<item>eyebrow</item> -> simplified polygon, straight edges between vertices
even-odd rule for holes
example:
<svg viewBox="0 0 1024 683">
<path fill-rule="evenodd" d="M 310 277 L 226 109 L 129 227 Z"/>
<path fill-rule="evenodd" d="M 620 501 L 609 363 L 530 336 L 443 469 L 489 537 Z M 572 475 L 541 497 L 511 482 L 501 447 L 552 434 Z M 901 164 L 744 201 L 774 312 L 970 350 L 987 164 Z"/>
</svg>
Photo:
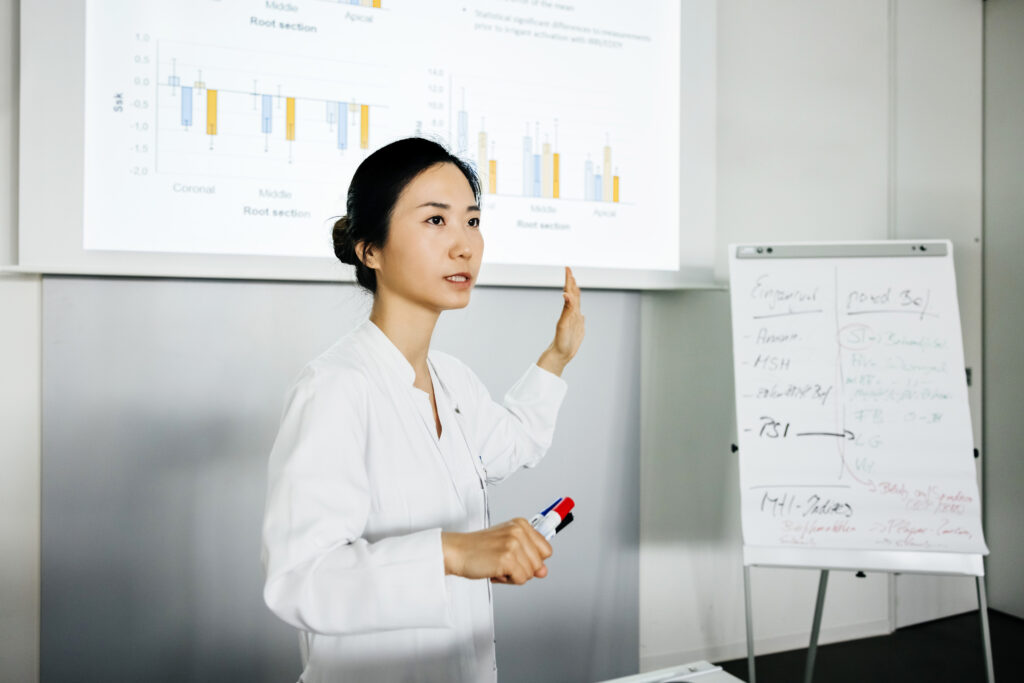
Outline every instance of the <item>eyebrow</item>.
<svg viewBox="0 0 1024 683">
<path fill-rule="evenodd" d="M 441 209 L 448 210 L 452 209 L 450 205 L 445 203 L 431 201 L 424 203 L 416 208 L 431 207 L 439 208 Z M 467 211 L 475 211 L 480 212 L 481 210 L 479 206 L 475 204 L 467 206 Z"/>
</svg>

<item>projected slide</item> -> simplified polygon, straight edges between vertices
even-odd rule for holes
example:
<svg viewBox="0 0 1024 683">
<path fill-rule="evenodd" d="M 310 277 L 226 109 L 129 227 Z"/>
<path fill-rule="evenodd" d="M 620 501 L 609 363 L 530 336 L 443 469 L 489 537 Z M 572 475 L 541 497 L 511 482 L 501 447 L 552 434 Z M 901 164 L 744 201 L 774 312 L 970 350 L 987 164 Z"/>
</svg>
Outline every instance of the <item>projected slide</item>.
<svg viewBox="0 0 1024 683">
<path fill-rule="evenodd" d="M 373 149 L 413 133 L 439 140 L 476 166 L 482 180 L 485 263 L 667 270 L 679 268 L 680 134 L 679 9 L 676 3 L 531 0 L 400 1 L 262 0 L 91 0 L 86 4 L 85 131 L 83 247 L 95 251 L 331 257 L 331 219 L 344 213 L 346 187 L 356 167 Z"/>
</svg>

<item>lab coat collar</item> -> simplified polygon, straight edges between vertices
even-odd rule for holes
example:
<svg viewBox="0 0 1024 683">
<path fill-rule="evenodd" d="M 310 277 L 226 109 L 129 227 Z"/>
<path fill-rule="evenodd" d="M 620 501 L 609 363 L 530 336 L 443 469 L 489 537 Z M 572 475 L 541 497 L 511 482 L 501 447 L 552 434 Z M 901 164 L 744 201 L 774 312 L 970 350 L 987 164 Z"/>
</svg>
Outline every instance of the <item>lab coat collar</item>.
<svg viewBox="0 0 1024 683">
<path fill-rule="evenodd" d="M 373 353 L 387 368 L 395 373 L 405 385 L 413 386 L 415 379 L 415 371 L 404 355 L 383 331 L 368 319 L 356 330 L 356 335 L 365 341 Z"/>
</svg>

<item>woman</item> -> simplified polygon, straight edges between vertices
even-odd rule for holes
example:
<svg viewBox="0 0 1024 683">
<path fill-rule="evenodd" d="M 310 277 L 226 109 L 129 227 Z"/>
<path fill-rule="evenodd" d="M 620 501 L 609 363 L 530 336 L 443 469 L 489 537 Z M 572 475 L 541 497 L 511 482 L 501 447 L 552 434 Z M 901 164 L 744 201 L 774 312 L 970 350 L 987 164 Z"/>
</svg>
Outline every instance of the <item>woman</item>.
<svg viewBox="0 0 1024 683">
<path fill-rule="evenodd" d="M 456 359 L 428 348 L 440 312 L 467 306 L 480 267 L 482 252 L 478 181 L 472 169 L 434 142 L 414 137 L 391 144 L 370 155 L 357 169 L 348 191 L 347 214 L 334 227 L 335 253 L 341 261 L 355 266 L 358 283 L 374 294 L 370 319 L 307 366 L 290 393 L 269 464 L 268 496 L 263 531 L 266 603 L 281 619 L 303 631 L 307 663 L 301 681 L 492 681 L 496 679 L 490 582 L 521 584 L 546 575 L 551 546 L 521 518 L 490 526 L 485 487 L 539 461 L 550 445 L 556 416 L 566 389 L 560 373 L 576 353 L 585 332 L 579 290 L 568 268 L 555 339 L 498 406 L 478 378 Z"/>
</svg>

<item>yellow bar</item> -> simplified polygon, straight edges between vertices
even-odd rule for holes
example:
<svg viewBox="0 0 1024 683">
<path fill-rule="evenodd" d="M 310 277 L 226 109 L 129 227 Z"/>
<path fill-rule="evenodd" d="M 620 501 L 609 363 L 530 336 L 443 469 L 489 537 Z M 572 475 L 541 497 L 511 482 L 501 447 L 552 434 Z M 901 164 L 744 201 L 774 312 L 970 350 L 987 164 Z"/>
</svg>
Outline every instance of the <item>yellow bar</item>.
<svg viewBox="0 0 1024 683">
<path fill-rule="evenodd" d="M 553 198 L 559 198 L 559 154 L 554 152 L 553 157 Z"/>
<path fill-rule="evenodd" d="M 483 173 L 483 169 L 488 168 L 489 171 L 489 165 L 487 162 L 487 135 L 485 131 L 481 131 L 478 135 L 478 167 Z M 481 180 L 481 187 L 490 187 L 486 174 Z"/>
<path fill-rule="evenodd" d="M 295 141 L 295 97 L 290 97 L 286 99 L 286 139 L 290 141 Z"/>
<path fill-rule="evenodd" d="M 369 105 L 360 105 L 360 147 L 363 149 L 368 149 L 369 145 Z"/>
<path fill-rule="evenodd" d="M 353 102 L 349 104 L 349 111 L 350 113 L 354 113 L 357 111 L 358 107 L 359 106 L 355 103 Z"/>
<path fill-rule="evenodd" d="M 489 160 L 489 192 L 492 194 L 496 194 L 496 160 Z"/>
<path fill-rule="evenodd" d="M 217 135 L 217 90 L 207 90 L 207 118 L 206 133 L 209 135 Z"/>
<path fill-rule="evenodd" d="M 619 176 L 615 175 L 613 178 L 613 197 L 612 202 L 619 202 Z"/>
<path fill-rule="evenodd" d="M 603 172 L 602 177 L 602 195 L 600 199 L 604 201 L 612 201 L 612 187 L 613 177 L 612 173 L 611 150 L 610 146 L 604 146 Z"/>
<path fill-rule="evenodd" d="M 373 7 L 376 8 L 381 8 L 381 0 L 373 0 Z"/>
<path fill-rule="evenodd" d="M 361 0 L 361 6 L 366 7 L 371 7 L 372 5 L 371 0 Z"/>
</svg>

